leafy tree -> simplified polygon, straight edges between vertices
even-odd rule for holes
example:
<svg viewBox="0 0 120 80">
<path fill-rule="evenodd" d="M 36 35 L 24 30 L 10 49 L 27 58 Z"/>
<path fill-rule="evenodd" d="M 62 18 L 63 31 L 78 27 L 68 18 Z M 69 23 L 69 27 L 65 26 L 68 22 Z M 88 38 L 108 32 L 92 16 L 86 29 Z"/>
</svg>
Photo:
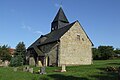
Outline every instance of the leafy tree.
<svg viewBox="0 0 120 80">
<path fill-rule="evenodd" d="M 9 45 L 2 45 L 4 46 L 0 46 L 0 59 L 4 61 L 5 60 L 6 60 L 10 61 L 11 57 L 10 53 L 9 49 L 10 51 L 10 47 L 7 46 Z"/>
<path fill-rule="evenodd" d="M 99 46 L 98 48 L 94 48 L 92 49 L 93 53 L 93 59 L 96 60 L 104 60 L 109 59 L 114 57 L 116 51 L 116 53 L 119 53 L 119 50 L 114 51 L 114 50 L 113 46 Z"/>
<path fill-rule="evenodd" d="M 101 57 L 101 55 L 97 48 L 92 48 L 93 56 L 94 61 L 95 60 L 99 60 Z"/>
<path fill-rule="evenodd" d="M 120 57 L 120 50 L 118 47 L 115 51 L 114 49 L 115 56 L 118 57 Z M 118 55 L 119 55 L 119 56 L 118 56 Z"/>
<path fill-rule="evenodd" d="M 114 57 L 114 50 L 113 46 L 99 46 L 98 48 L 98 52 L 99 51 L 101 55 L 101 59 L 109 59 Z"/>
</svg>

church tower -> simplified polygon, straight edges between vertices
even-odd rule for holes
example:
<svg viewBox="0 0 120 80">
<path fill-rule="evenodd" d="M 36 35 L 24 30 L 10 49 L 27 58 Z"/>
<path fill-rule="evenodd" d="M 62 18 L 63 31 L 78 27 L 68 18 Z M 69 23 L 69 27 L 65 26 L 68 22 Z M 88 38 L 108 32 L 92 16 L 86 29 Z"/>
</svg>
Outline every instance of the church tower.
<svg viewBox="0 0 120 80">
<path fill-rule="evenodd" d="M 51 31 L 53 31 L 61 28 L 69 24 L 69 22 L 64 13 L 62 8 L 61 6 L 58 12 L 51 25 Z"/>
</svg>

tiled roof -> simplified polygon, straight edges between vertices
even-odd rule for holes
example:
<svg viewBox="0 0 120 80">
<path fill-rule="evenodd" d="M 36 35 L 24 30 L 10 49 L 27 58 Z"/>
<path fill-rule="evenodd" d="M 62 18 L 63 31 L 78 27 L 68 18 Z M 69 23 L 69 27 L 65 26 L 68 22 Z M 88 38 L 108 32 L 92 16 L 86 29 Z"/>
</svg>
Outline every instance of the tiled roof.
<svg viewBox="0 0 120 80">
<path fill-rule="evenodd" d="M 10 53 L 10 54 L 14 54 L 15 50 L 16 49 L 11 48 L 9 49 Z"/>
</svg>

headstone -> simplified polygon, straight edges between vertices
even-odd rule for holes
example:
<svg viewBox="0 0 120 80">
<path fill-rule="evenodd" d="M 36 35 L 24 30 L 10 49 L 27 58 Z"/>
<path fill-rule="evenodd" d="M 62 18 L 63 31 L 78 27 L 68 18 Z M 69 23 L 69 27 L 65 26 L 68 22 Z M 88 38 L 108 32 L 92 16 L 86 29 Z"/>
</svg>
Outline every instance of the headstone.
<svg viewBox="0 0 120 80">
<path fill-rule="evenodd" d="M 0 64 L 2 64 L 2 60 L 0 60 Z"/>
<path fill-rule="evenodd" d="M 43 67 L 40 68 L 40 74 L 46 74 L 44 65 Z"/>
<path fill-rule="evenodd" d="M 15 73 L 17 71 L 17 67 L 15 67 L 14 69 Z"/>
<path fill-rule="evenodd" d="M 23 69 L 24 73 L 26 70 L 25 66 Z"/>
<path fill-rule="evenodd" d="M 34 57 L 30 57 L 29 60 L 29 65 L 35 66 L 35 61 Z"/>
<path fill-rule="evenodd" d="M 2 60 L 0 60 L 0 66 L 4 66 L 2 64 Z"/>
<path fill-rule="evenodd" d="M 23 69 L 23 71 L 28 72 L 29 70 L 29 66 L 25 66 Z"/>
<path fill-rule="evenodd" d="M 9 63 L 9 61 L 5 60 L 4 63 L 4 67 L 8 67 Z"/>
<path fill-rule="evenodd" d="M 66 66 L 64 65 L 62 65 L 62 69 L 61 72 L 66 72 Z"/>
<path fill-rule="evenodd" d="M 32 73 L 33 73 L 33 68 L 29 68 L 29 72 Z"/>
<path fill-rule="evenodd" d="M 5 65 L 3 61 L 2 64 L 3 67 Z"/>
<path fill-rule="evenodd" d="M 38 61 L 38 67 L 42 67 L 42 65 L 41 61 Z"/>
</svg>

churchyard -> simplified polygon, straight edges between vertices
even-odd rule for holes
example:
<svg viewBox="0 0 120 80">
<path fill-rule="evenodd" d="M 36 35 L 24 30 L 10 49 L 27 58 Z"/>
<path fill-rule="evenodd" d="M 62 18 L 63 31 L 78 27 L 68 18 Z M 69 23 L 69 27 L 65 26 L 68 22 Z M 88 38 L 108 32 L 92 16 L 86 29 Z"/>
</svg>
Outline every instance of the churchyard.
<svg viewBox="0 0 120 80">
<path fill-rule="evenodd" d="M 119 76 L 118 67 L 120 67 L 120 59 L 115 59 L 113 60 L 97 60 L 93 61 L 93 64 L 91 65 L 86 65 L 76 66 L 72 66 L 66 67 L 66 72 L 60 72 L 61 68 L 62 67 L 46 67 L 45 70 L 46 74 L 43 74 L 43 75 L 38 72 L 40 69 L 40 67 L 26 66 L 21 66 L 16 68 L 14 67 L 0 67 L 0 80 L 119 80 L 118 78 Z M 27 69 L 28 68 L 31 70 L 26 71 Z"/>
</svg>

